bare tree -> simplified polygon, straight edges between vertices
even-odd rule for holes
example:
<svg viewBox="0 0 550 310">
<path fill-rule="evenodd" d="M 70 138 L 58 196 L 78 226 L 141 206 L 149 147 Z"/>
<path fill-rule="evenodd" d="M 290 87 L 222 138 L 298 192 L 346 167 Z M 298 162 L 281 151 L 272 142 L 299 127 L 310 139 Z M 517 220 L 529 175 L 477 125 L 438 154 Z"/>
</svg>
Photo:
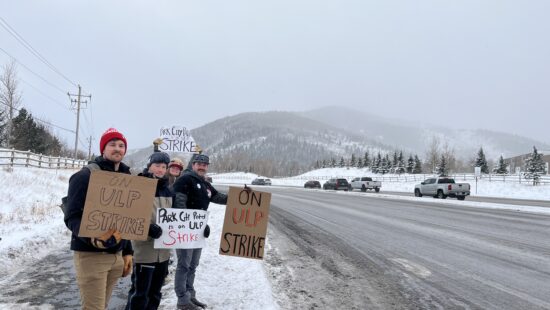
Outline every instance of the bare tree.
<svg viewBox="0 0 550 310">
<path fill-rule="evenodd" d="M 438 137 L 434 136 L 433 135 L 430 143 L 426 152 L 426 159 L 425 161 L 426 171 L 429 171 L 431 173 L 435 173 L 437 165 L 440 158 L 440 141 Z"/>
<path fill-rule="evenodd" d="M 7 113 L 7 142 L 9 148 L 9 141 L 12 134 L 12 121 L 14 117 L 14 112 L 17 110 L 21 103 L 21 94 L 18 89 L 17 70 L 16 64 L 14 60 L 2 67 L 2 73 L 0 76 L 0 104 L 4 109 Z"/>
<path fill-rule="evenodd" d="M 445 140 L 445 141 L 442 148 L 442 156 L 444 156 L 446 161 L 447 167 L 447 171 L 452 173 L 457 171 L 457 161 L 455 156 L 455 152 L 454 148 L 450 147 L 448 141 Z"/>
</svg>

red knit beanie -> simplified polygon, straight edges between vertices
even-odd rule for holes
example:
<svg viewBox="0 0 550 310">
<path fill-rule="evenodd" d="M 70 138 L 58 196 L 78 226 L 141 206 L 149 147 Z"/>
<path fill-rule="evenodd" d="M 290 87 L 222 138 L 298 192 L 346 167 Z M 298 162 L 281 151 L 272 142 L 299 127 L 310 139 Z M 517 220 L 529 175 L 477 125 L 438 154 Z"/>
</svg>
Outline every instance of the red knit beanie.
<svg viewBox="0 0 550 310">
<path fill-rule="evenodd" d="M 100 141 L 100 154 L 103 154 L 106 144 L 110 141 L 114 139 L 122 140 L 123 141 L 125 145 L 127 151 L 127 143 L 126 139 L 123 134 L 118 131 L 117 129 L 113 128 L 108 128 L 102 135 Z"/>
</svg>

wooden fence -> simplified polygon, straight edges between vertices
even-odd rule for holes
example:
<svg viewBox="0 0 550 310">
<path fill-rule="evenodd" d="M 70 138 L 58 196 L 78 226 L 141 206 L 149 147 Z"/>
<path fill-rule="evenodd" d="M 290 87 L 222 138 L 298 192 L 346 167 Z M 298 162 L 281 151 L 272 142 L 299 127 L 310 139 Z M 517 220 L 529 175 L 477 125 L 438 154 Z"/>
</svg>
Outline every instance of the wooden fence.
<svg viewBox="0 0 550 310">
<path fill-rule="evenodd" d="M 18 167 L 31 167 L 51 169 L 77 169 L 86 165 L 88 161 L 84 160 L 60 157 L 53 157 L 40 154 L 36 154 L 29 151 L 20 151 L 12 149 L 4 149 L 0 148 L 0 166 Z"/>
</svg>

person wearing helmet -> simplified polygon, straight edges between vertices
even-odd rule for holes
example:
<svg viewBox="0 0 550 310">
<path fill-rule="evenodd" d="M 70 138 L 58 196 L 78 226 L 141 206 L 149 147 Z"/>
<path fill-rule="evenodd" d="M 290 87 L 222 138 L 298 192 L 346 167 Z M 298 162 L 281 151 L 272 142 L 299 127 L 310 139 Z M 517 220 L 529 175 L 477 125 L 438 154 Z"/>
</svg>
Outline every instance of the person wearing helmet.
<svg viewBox="0 0 550 310">
<path fill-rule="evenodd" d="M 143 241 L 132 240 L 132 244 L 134 251 L 134 260 L 133 271 L 131 279 L 131 287 L 128 294 L 128 298 L 126 310 L 139 309 L 158 309 L 162 295 L 161 291 L 168 269 L 170 254 L 170 250 L 166 249 L 154 249 L 154 239 L 158 239 L 162 234 L 162 228 L 156 224 L 157 208 L 171 208 L 173 205 L 173 193 L 169 188 L 168 179 L 166 175 L 170 159 L 168 154 L 163 152 L 155 152 L 149 158 L 147 166 L 139 176 L 155 179 L 157 180 L 157 185 L 153 204 L 151 222 L 149 228 L 148 239 Z"/>
<path fill-rule="evenodd" d="M 182 160 L 178 158 L 173 158 L 168 165 L 168 170 L 166 175 L 168 178 L 169 185 L 172 187 L 177 177 L 178 178 L 180 176 L 183 170 L 184 164 Z"/>
<path fill-rule="evenodd" d="M 184 172 L 182 176 L 176 179 L 173 187 L 176 199 L 174 206 L 176 208 L 207 210 L 210 202 L 227 205 L 227 195 L 219 192 L 205 179 L 210 162 L 208 156 L 204 154 L 194 154 L 189 163 L 189 167 Z M 194 310 L 205 308 L 207 305 L 197 300 L 194 285 L 195 272 L 200 259 L 202 249 L 177 249 L 176 252 L 178 259 L 175 277 L 175 290 L 177 297 L 177 309 Z M 207 225 L 204 232 L 204 237 L 208 238 L 211 228 Z"/>
</svg>

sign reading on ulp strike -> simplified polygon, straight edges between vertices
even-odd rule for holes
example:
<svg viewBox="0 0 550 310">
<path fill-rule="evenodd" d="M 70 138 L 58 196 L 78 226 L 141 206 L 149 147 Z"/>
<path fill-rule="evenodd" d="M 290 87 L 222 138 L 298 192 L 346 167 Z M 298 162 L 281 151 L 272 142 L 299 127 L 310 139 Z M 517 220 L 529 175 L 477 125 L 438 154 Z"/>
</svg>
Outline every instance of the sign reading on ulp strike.
<svg viewBox="0 0 550 310">
<path fill-rule="evenodd" d="M 223 228 L 220 246 L 220 254 L 224 255 L 237 256 L 246 258 L 263 259 L 267 230 L 269 210 L 271 198 L 271 193 L 256 191 L 247 191 L 242 188 L 230 187 Z"/>
</svg>

